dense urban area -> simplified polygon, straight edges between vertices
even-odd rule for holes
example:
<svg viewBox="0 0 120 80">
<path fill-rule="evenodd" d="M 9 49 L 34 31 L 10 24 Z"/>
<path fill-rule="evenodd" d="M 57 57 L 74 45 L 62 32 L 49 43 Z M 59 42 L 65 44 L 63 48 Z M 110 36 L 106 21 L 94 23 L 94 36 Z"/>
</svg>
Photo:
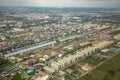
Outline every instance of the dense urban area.
<svg viewBox="0 0 120 80">
<path fill-rule="evenodd" d="M 61 8 L 31 7 L 0 7 L 0 80 L 119 80 L 120 78 L 120 40 L 120 8 Z"/>
</svg>

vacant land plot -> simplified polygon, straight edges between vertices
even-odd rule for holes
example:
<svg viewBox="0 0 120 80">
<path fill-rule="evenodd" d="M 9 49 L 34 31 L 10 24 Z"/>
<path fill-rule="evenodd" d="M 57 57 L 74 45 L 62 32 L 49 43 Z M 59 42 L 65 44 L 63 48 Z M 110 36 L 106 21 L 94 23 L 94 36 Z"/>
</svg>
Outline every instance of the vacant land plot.
<svg viewBox="0 0 120 80">
<path fill-rule="evenodd" d="M 86 75 L 78 79 L 79 80 L 120 80 L 120 53 L 118 54 L 106 62 L 104 63 L 100 66 L 92 71 Z"/>
</svg>

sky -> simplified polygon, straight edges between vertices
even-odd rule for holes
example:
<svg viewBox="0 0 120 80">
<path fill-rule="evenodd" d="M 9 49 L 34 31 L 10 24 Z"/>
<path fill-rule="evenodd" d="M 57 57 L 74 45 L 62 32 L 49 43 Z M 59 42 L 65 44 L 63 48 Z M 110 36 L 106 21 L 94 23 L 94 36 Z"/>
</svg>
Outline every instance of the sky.
<svg viewBox="0 0 120 80">
<path fill-rule="evenodd" d="M 26 6 L 41 7 L 120 7 L 120 0 L 0 0 L 0 6 Z"/>
</svg>

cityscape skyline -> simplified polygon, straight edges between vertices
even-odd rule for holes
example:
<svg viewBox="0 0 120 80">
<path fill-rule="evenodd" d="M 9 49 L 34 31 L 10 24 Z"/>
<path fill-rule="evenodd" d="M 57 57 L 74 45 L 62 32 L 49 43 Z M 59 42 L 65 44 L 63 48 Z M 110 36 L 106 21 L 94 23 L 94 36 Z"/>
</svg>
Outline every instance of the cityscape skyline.
<svg viewBox="0 0 120 80">
<path fill-rule="evenodd" d="M 0 2 L 0 6 L 23 6 L 28 7 L 26 6 L 39 7 L 120 7 L 120 0 L 99 0 L 101 1 L 95 0 L 35 0 L 37 1 L 31 0 L 1 0 Z"/>
<path fill-rule="evenodd" d="M 120 38 L 120 7 L 119 3 L 120 1 L 116 0 L 107 0 L 103 1 L 103 0 L 99 1 L 95 0 L 41 0 L 34 0 L 36 1 L 30 0 L 0 0 L 0 80 L 99 80 L 119 80 L 120 78 Z"/>
</svg>

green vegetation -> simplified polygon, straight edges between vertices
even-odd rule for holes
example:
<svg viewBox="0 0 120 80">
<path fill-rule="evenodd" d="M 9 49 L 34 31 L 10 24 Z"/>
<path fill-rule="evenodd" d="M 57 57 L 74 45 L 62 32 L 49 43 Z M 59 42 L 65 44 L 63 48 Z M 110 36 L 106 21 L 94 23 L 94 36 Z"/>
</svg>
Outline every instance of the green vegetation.
<svg viewBox="0 0 120 80">
<path fill-rule="evenodd" d="M 35 75 L 34 71 L 33 73 L 27 74 L 27 69 L 25 69 L 20 73 L 18 73 L 14 75 L 12 80 L 30 80 L 33 76 L 34 75 Z"/>
<path fill-rule="evenodd" d="M 119 57 L 120 59 L 120 54 L 117 55 L 103 64 L 97 68 L 93 70 L 93 71 L 82 77 L 77 80 L 120 80 L 120 61 Z"/>
<path fill-rule="evenodd" d="M 21 78 L 21 74 L 17 73 L 13 78 L 12 80 L 24 80 Z"/>
<path fill-rule="evenodd" d="M 76 39 L 75 38 L 80 36 L 78 35 L 72 35 L 70 36 L 69 36 L 62 38 L 59 39 L 60 41 L 61 42 L 72 39 Z"/>
<path fill-rule="evenodd" d="M 19 37 L 15 38 L 11 37 L 6 37 L 8 38 L 4 41 L 11 43 L 14 42 L 18 42 L 22 40 L 23 38 L 24 37 Z"/>
<path fill-rule="evenodd" d="M 4 42 L 1 38 L 0 40 L 0 43 Z"/>
<path fill-rule="evenodd" d="M 92 23 L 103 25 L 107 23 L 108 23 L 112 26 L 117 25 L 120 23 L 119 20 L 120 22 L 120 17 L 116 16 L 113 16 L 109 17 L 102 18 L 104 19 L 101 21 L 96 21 Z"/>
<path fill-rule="evenodd" d="M 5 20 L 14 20 L 19 21 L 24 19 L 16 17 L 5 16 L 1 16 L 0 19 L 0 21 Z"/>
<path fill-rule="evenodd" d="M 6 62 L 6 60 L 2 58 L 0 58 L 0 65 Z"/>
<path fill-rule="evenodd" d="M 106 23 L 107 22 L 100 21 L 96 21 L 92 23 L 97 24 L 98 24 L 102 25 Z"/>
<path fill-rule="evenodd" d="M 120 33 L 120 29 L 119 29 L 115 31 L 110 33 L 110 34 L 115 35 Z"/>
<path fill-rule="evenodd" d="M 97 58 L 89 56 L 90 57 L 88 57 L 82 61 L 87 62 L 93 65 L 96 65 L 101 62 L 101 59 L 99 58 Z"/>
<path fill-rule="evenodd" d="M 4 71 L 6 68 L 7 67 L 12 65 L 14 64 L 5 59 L 1 58 L 0 59 L 0 72 Z"/>
<path fill-rule="evenodd" d="M 24 22 L 23 25 L 24 23 L 24 27 L 30 27 L 34 25 L 35 26 L 43 25 L 41 26 L 43 26 L 47 24 L 57 23 L 57 21 L 50 21 L 48 20 L 47 22 L 43 22 L 46 20 L 43 19 L 41 20 L 28 22 Z"/>
<path fill-rule="evenodd" d="M 64 53 L 65 55 L 72 54 L 73 54 L 74 50 L 70 50 L 66 49 L 64 51 L 66 52 Z"/>
<path fill-rule="evenodd" d="M 109 21 L 120 21 L 120 17 L 116 16 L 108 18 Z"/>
</svg>

